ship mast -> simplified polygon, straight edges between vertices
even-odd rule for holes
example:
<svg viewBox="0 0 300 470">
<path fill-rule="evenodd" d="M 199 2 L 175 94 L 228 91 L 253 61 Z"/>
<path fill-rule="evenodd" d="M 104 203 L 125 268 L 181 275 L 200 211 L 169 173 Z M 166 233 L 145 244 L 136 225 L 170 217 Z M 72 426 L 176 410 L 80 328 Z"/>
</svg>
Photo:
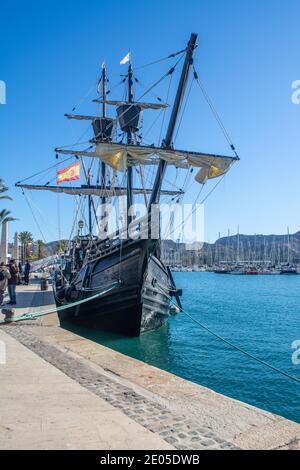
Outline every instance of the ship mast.
<svg viewBox="0 0 300 470">
<path fill-rule="evenodd" d="M 128 165 L 127 172 L 127 226 L 130 224 L 131 220 L 131 216 L 129 216 L 129 211 L 133 203 L 132 186 L 132 167 Z M 128 70 L 128 102 L 131 103 L 133 102 L 133 74 L 131 62 L 131 53 L 130 56 L 130 60 Z M 132 131 L 130 127 L 129 127 L 127 131 L 127 142 L 128 146 L 133 144 Z"/>
<path fill-rule="evenodd" d="M 89 235 L 92 236 L 92 197 L 90 194 L 88 197 L 88 203 L 89 227 Z M 92 186 L 91 185 L 91 166 L 88 171 L 88 181 L 87 179 L 88 187 Z"/>
<path fill-rule="evenodd" d="M 193 54 L 196 47 L 196 43 L 198 35 L 196 33 L 192 33 L 189 40 L 186 51 L 185 59 L 173 107 L 165 139 L 163 140 L 162 147 L 166 149 L 172 148 L 172 140 L 178 116 L 179 112 L 184 96 L 185 91 L 189 76 L 190 69 L 193 62 Z M 152 193 L 149 200 L 148 211 L 150 214 L 152 204 L 158 203 L 160 191 L 167 165 L 166 160 L 160 159 L 156 175 Z"/>
<path fill-rule="evenodd" d="M 106 80 L 107 82 L 106 73 L 106 66 L 105 61 L 102 65 L 102 73 L 101 77 L 102 83 L 102 101 L 103 99 L 102 108 L 102 117 L 105 118 L 106 116 Z M 106 165 L 102 160 L 101 162 L 101 181 L 102 183 L 100 188 L 104 190 L 106 187 Z M 101 196 L 101 203 L 103 206 L 106 202 L 106 199 L 104 195 L 102 198 Z"/>
<path fill-rule="evenodd" d="M 106 116 L 106 80 L 107 82 L 106 73 L 106 66 L 104 61 L 102 67 L 101 77 L 102 89 L 102 97 L 103 101 L 102 106 L 102 117 L 105 118 Z M 95 216 L 97 217 L 95 209 L 93 206 L 92 196 L 89 193 L 88 199 L 89 221 L 89 231 L 90 237 L 92 234 L 92 207 L 95 212 Z M 105 163 L 101 160 L 101 188 L 103 191 L 106 187 L 106 167 Z M 88 172 L 88 178 L 87 182 L 89 189 L 91 186 L 91 167 Z M 105 204 L 106 200 L 105 196 L 101 196 L 101 204 Z"/>
</svg>

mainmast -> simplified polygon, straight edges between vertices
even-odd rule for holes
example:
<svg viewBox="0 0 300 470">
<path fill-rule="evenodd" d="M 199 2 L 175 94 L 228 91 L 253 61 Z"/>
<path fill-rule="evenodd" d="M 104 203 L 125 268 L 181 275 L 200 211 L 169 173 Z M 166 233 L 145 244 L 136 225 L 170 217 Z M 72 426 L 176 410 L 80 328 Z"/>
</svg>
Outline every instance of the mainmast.
<svg viewBox="0 0 300 470">
<path fill-rule="evenodd" d="M 101 77 L 102 83 L 102 101 L 103 99 L 102 108 L 102 117 L 105 118 L 106 116 L 106 80 L 107 82 L 106 73 L 106 66 L 105 61 L 102 65 L 102 73 Z M 106 188 L 106 166 L 105 162 L 101 161 L 101 187 L 102 189 Z M 106 198 L 102 196 L 101 201 L 101 205 L 102 203 L 103 207 L 106 202 Z"/>
<path fill-rule="evenodd" d="M 169 150 L 172 146 L 172 140 L 178 116 L 181 104 L 182 104 L 191 66 L 193 62 L 193 54 L 196 47 L 196 43 L 198 35 L 196 33 L 192 33 L 187 46 L 185 59 L 180 80 L 175 99 L 166 135 L 165 139 L 163 140 L 162 147 Z M 159 196 L 164 175 L 167 165 L 166 160 L 160 159 L 157 171 L 152 193 L 150 197 L 148 208 L 148 212 L 151 212 L 151 205 L 159 202 Z"/>
<path fill-rule="evenodd" d="M 128 165 L 127 172 L 127 227 L 130 223 L 132 218 L 129 215 L 129 211 L 133 203 L 132 186 L 132 167 Z M 133 102 L 133 74 L 131 62 L 131 56 L 130 58 L 128 70 L 128 102 L 131 103 Z M 133 142 L 132 130 L 130 126 L 129 125 L 127 132 L 127 144 L 131 145 L 135 142 Z"/>
</svg>

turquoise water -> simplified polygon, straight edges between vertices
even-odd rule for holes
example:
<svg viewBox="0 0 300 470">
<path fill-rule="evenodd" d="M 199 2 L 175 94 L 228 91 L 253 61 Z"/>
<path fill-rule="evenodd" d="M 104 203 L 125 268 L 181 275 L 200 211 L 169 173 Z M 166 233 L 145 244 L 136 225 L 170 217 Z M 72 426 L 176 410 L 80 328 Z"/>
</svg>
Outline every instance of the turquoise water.
<svg viewBox="0 0 300 470">
<path fill-rule="evenodd" d="M 300 379 L 300 365 L 293 365 L 291 343 L 300 337 L 300 276 L 282 276 L 278 275 L 262 276 L 242 276 L 220 275 L 212 273 L 194 273 L 174 273 L 177 286 L 183 288 L 182 304 L 187 312 L 217 333 L 262 359 Z M 88 337 L 111 348 L 229 396 L 300 422 L 300 385 L 257 363 L 234 350 L 193 323 L 185 314 L 181 313 L 171 318 L 167 325 L 157 331 L 145 334 L 138 338 L 124 338 L 106 334 L 89 332 Z"/>
</svg>

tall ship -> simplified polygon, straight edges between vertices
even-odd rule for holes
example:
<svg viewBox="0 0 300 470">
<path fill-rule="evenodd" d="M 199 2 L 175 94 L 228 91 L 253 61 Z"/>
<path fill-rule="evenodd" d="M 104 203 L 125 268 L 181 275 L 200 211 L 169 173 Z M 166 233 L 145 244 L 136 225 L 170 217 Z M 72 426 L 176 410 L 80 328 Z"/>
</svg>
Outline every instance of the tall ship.
<svg viewBox="0 0 300 470">
<path fill-rule="evenodd" d="M 193 59 L 197 44 L 197 34 L 192 33 L 186 47 L 181 50 L 155 62 L 171 61 L 163 75 L 137 97 L 137 87 L 141 84 L 137 74 L 144 67 L 134 68 L 129 52 L 121 62 L 126 71 L 121 77 L 121 85 L 124 89 L 122 99 L 111 100 L 108 89 L 107 68 L 103 63 L 97 89 L 98 97 L 94 101 L 98 108 L 98 113 L 87 115 L 71 113 L 65 116 L 72 121 L 88 121 L 93 134 L 86 148 L 73 148 L 60 147 L 55 149 L 56 157 L 68 156 L 70 164 L 57 172 L 57 184 L 31 184 L 24 180 L 15 184 L 24 191 L 40 190 L 66 194 L 75 198 L 81 211 L 74 219 L 73 235 L 61 256 L 60 265 L 54 276 L 53 287 L 61 324 L 73 323 L 90 328 L 104 329 L 130 336 L 138 336 L 144 332 L 158 328 L 168 320 L 173 298 L 181 310 L 180 291 L 175 284 L 170 268 L 163 263 L 161 255 L 161 240 L 165 235 L 157 212 L 162 199 L 174 204 L 180 204 L 189 188 L 191 177 L 201 190 L 208 180 L 221 178 L 238 158 L 232 144 L 233 157 L 176 148 L 175 142 L 188 101 L 191 82 L 199 82 Z M 147 140 L 144 113 L 159 114 L 161 118 L 161 127 L 155 142 Z M 166 100 L 155 96 L 155 102 L 145 101 L 146 95 L 153 95 L 164 80 L 168 81 Z M 117 207 L 116 212 L 118 223 L 114 229 L 110 228 L 108 221 L 109 212 L 114 203 Z M 141 215 L 131 210 L 135 203 L 142 201 L 145 209 Z M 74 185 L 81 170 L 84 176 L 84 184 Z M 83 200 L 87 206 L 86 218 L 81 216 Z M 175 88 L 175 76 L 179 70 L 178 82 Z M 125 211 L 120 209 L 120 200 L 126 207 Z M 158 117 L 153 117 L 154 126 Z"/>
</svg>

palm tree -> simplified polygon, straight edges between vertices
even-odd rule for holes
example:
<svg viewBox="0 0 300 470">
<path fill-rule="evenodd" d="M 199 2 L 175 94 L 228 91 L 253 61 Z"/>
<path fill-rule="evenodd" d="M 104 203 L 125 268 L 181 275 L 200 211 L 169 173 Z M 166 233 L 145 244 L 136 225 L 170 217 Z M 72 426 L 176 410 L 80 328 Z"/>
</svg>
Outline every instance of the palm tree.
<svg viewBox="0 0 300 470">
<path fill-rule="evenodd" d="M 0 212 L 0 225 L 1 225 L 8 222 L 16 220 L 10 214 L 12 213 L 6 209 L 2 209 Z M 5 194 L 8 190 L 8 188 L 5 184 L 2 178 L 0 178 L 0 200 L 12 200 L 12 199 L 9 195 Z"/>
<path fill-rule="evenodd" d="M 22 263 L 26 262 L 25 261 L 26 258 L 27 260 L 30 256 L 30 245 L 33 241 L 33 237 L 30 231 L 24 231 L 19 233 L 19 239 L 22 245 Z"/>
<path fill-rule="evenodd" d="M 45 257 L 45 242 L 44 244 L 43 240 L 38 239 L 40 240 L 36 240 L 36 244 L 38 248 L 38 259 L 41 259 Z"/>
<path fill-rule="evenodd" d="M 4 209 L 0 211 L 0 225 L 2 225 L 2 224 L 16 220 L 15 218 L 10 215 L 11 213 L 11 212 L 5 209 Z"/>
<path fill-rule="evenodd" d="M 8 200 L 12 200 L 12 198 L 8 195 L 2 194 L 8 191 L 8 187 L 5 184 L 2 178 L 0 178 L 0 200 L 4 200 L 4 199 Z"/>
</svg>

